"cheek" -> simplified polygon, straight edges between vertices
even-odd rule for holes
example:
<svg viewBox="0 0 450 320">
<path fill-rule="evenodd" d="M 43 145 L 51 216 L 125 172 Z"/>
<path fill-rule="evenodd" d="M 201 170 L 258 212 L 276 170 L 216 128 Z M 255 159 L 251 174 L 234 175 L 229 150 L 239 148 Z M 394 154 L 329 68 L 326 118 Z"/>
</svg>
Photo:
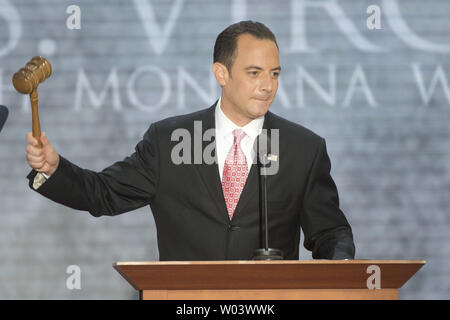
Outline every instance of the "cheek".
<svg viewBox="0 0 450 320">
<path fill-rule="evenodd" d="M 235 89 L 236 94 L 245 99 L 246 98 L 250 98 L 255 95 L 253 94 L 257 91 L 256 90 L 257 87 L 253 84 L 246 82 L 242 81 L 242 82 L 237 83 L 234 89 Z"/>
<path fill-rule="evenodd" d="M 255 94 L 258 95 L 259 89 L 259 84 L 256 82 L 248 82 L 242 85 L 242 87 L 245 88 L 245 89 L 249 96 L 254 96 Z"/>
</svg>

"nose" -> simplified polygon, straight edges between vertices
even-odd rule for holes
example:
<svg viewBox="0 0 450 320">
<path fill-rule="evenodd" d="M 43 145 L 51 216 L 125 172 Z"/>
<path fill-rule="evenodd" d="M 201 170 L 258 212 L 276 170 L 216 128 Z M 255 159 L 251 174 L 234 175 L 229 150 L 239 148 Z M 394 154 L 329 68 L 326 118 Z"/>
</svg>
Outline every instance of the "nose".
<svg viewBox="0 0 450 320">
<path fill-rule="evenodd" d="M 271 93 L 274 88 L 274 84 L 273 81 L 275 81 L 270 74 L 268 74 L 261 77 L 261 81 L 260 84 L 259 89 L 267 94 L 267 93 Z"/>
</svg>

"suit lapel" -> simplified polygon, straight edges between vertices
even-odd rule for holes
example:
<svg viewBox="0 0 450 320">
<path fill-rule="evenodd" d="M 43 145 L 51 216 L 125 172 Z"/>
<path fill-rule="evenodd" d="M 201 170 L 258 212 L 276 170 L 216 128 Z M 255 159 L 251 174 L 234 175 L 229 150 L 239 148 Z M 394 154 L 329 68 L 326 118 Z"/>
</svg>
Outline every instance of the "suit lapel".
<svg viewBox="0 0 450 320">
<path fill-rule="evenodd" d="M 215 204 L 218 211 L 218 217 L 222 218 L 224 217 L 228 218 L 228 215 L 223 194 L 218 168 L 215 144 L 215 134 L 212 141 L 202 141 L 202 152 L 209 144 L 214 143 L 214 156 L 215 160 L 213 164 L 196 164 L 195 167 L 198 171 L 207 189 Z M 217 102 L 208 109 L 200 120 L 202 124 L 201 132 L 194 133 L 203 136 L 206 130 L 211 129 L 215 129 L 215 109 Z"/>
</svg>

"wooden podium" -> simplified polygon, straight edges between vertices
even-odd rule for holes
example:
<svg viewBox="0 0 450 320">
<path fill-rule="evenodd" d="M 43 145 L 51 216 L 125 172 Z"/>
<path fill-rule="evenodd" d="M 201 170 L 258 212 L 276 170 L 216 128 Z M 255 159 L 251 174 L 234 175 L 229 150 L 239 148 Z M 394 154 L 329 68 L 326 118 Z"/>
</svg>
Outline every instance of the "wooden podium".
<svg viewBox="0 0 450 320">
<path fill-rule="evenodd" d="M 183 261 L 161 262 L 117 262 L 113 266 L 134 288 L 140 292 L 140 298 L 146 300 L 291 300 L 314 299 L 398 299 L 398 290 L 427 262 L 420 260 L 313 260 L 299 261 L 287 260 L 285 261 Z M 368 289 L 368 278 L 375 275 L 373 269 L 379 270 L 380 289 Z"/>
</svg>

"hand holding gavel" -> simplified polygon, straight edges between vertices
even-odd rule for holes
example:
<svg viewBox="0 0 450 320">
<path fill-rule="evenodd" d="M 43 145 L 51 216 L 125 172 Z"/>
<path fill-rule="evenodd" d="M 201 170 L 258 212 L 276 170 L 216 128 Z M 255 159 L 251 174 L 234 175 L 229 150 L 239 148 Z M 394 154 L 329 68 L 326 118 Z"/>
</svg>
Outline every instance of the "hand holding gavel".
<svg viewBox="0 0 450 320">
<path fill-rule="evenodd" d="M 35 169 L 36 171 L 45 173 L 49 175 L 53 174 L 59 164 L 59 156 L 47 138 L 45 133 L 41 134 L 38 110 L 38 98 L 37 89 L 38 85 L 50 76 L 52 71 L 50 63 L 43 57 L 35 56 L 24 67 L 14 74 L 12 81 L 15 89 L 21 93 L 30 95 L 32 110 L 32 132 L 27 132 L 27 140 L 28 142 L 26 159 L 31 168 Z"/>
</svg>

